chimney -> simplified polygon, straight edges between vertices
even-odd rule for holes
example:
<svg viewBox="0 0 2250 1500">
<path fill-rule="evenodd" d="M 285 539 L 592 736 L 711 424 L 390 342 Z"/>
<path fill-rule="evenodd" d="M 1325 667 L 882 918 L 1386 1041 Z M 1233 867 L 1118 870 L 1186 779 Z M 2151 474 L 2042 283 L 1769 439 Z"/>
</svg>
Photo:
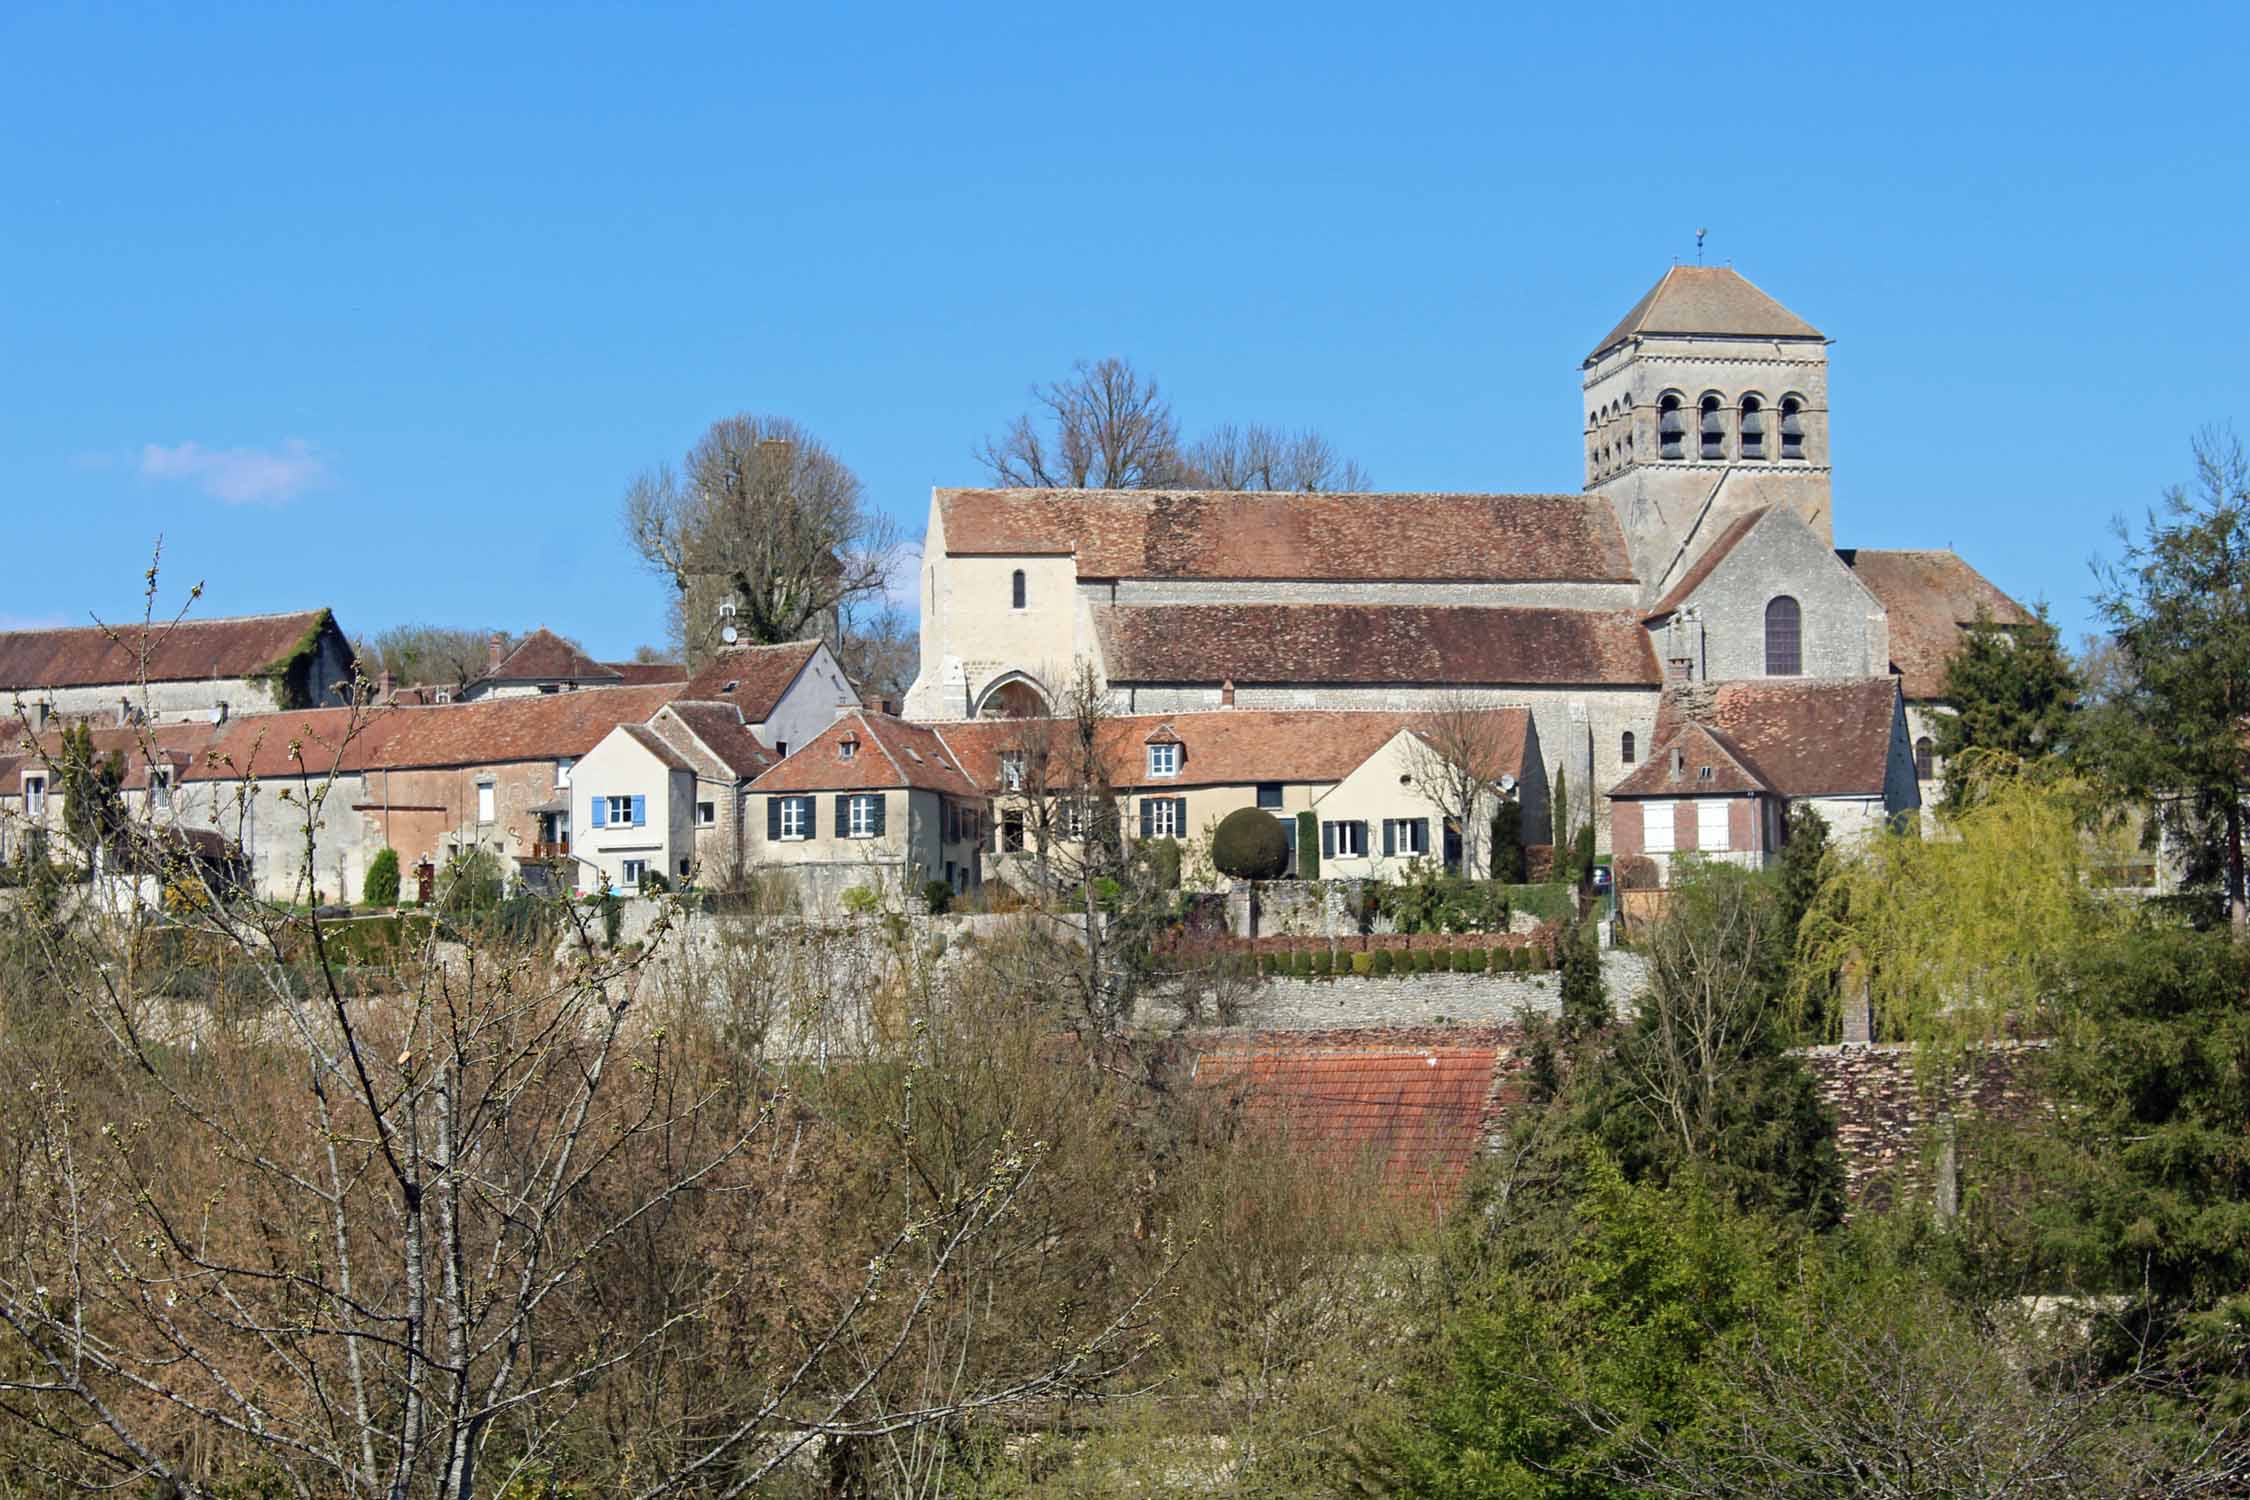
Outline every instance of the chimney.
<svg viewBox="0 0 2250 1500">
<path fill-rule="evenodd" d="M 489 638 L 487 668 L 488 672 L 496 672 L 500 666 L 505 655 L 506 636 L 501 632 L 495 630 Z"/>
<path fill-rule="evenodd" d="M 116 727 L 127 727 L 131 721 L 131 702 L 129 696 L 121 696 L 118 700 L 116 715 Z"/>
<path fill-rule="evenodd" d="M 1670 753 L 1670 777 L 1676 781 L 1681 779 L 1684 773 L 1684 751 L 1675 746 Z"/>
<path fill-rule="evenodd" d="M 51 711 L 51 704 L 46 700 L 37 700 L 30 705 L 32 717 L 32 727 L 35 732 L 42 732 L 48 727 Z"/>
<path fill-rule="evenodd" d="M 380 672 L 377 682 L 377 702 L 388 705 L 395 701 L 396 688 L 395 673 L 387 666 Z"/>
<path fill-rule="evenodd" d="M 1233 679 L 1229 677 L 1222 682 L 1220 693 L 1220 707 L 1231 707 L 1235 705 L 1236 687 Z"/>
</svg>

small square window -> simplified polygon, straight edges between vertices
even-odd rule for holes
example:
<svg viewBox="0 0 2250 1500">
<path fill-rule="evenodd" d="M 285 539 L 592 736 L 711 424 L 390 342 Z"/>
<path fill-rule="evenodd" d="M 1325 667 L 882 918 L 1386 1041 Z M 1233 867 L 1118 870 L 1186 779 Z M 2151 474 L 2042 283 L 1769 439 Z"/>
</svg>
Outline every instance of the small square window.
<svg viewBox="0 0 2250 1500">
<path fill-rule="evenodd" d="M 696 818 L 698 827 L 713 827 L 716 821 L 714 801 L 701 800 L 696 803 Z"/>
<path fill-rule="evenodd" d="M 848 736 L 839 741 L 838 749 L 839 759 L 848 762 L 855 759 L 859 741 L 852 737 Z"/>
<path fill-rule="evenodd" d="M 1259 783 L 1256 790 L 1256 806 L 1261 809 L 1273 810 L 1282 808 L 1284 800 L 1282 783 Z"/>
<path fill-rule="evenodd" d="M 633 822 L 632 797 L 628 795 L 620 796 L 613 795 L 604 798 L 607 824 L 618 826 L 630 826 Z"/>
<path fill-rule="evenodd" d="M 1178 775 L 1180 762 L 1180 745 L 1172 742 L 1152 744 L 1148 746 L 1148 774 L 1154 777 L 1168 777 Z"/>
<path fill-rule="evenodd" d="M 566 790 L 570 788 L 574 757 L 563 757 L 556 761 L 554 787 L 559 790 Z"/>
<path fill-rule="evenodd" d="M 1002 782 L 1005 789 L 1011 791 L 1020 791 L 1024 785 L 1025 757 L 1023 751 L 1003 751 L 999 758 Z"/>
<path fill-rule="evenodd" d="M 1332 837 L 1335 856 L 1349 858 L 1363 857 L 1366 853 L 1365 834 L 1366 824 L 1357 820 L 1331 822 L 1328 826 L 1334 831 Z"/>
<path fill-rule="evenodd" d="M 647 862 L 642 859 L 627 859 L 622 862 L 622 881 L 625 886 L 636 890 L 645 882 L 647 875 Z"/>
</svg>

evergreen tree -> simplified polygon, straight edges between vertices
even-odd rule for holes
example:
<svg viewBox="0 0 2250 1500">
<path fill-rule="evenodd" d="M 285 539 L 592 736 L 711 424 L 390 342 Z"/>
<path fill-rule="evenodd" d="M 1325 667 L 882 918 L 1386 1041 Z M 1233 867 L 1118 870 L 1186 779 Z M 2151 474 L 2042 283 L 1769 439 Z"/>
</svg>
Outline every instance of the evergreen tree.
<svg viewBox="0 0 2250 1500">
<path fill-rule="evenodd" d="M 1558 769 L 1555 779 L 1551 817 L 1552 879 L 1566 883 L 1576 883 L 1570 865 L 1573 849 L 1570 836 L 1572 824 L 1569 787 L 1566 770 Z"/>
<path fill-rule="evenodd" d="M 1567 1034 L 1580 1037 L 1602 1029 L 1612 1017 L 1602 977 L 1599 954 L 1592 925 L 1584 920 L 1569 925 L 1559 943 L 1561 1022 Z"/>
<path fill-rule="evenodd" d="M 363 882 L 363 901 L 369 906 L 388 906 L 396 904 L 400 890 L 400 870 L 398 857 L 394 849 L 385 846 L 370 862 Z"/>
<path fill-rule="evenodd" d="M 2026 763 L 2068 751 L 2072 722 L 2082 698 L 2081 685 L 2041 602 L 2030 625 L 1998 626 L 1982 609 L 1946 665 L 1943 696 L 1957 711 L 1936 721 L 1935 750 L 1946 762 L 1946 803 L 1957 807 L 1966 795 L 1978 764 L 1973 752 L 1986 752 Z"/>
</svg>

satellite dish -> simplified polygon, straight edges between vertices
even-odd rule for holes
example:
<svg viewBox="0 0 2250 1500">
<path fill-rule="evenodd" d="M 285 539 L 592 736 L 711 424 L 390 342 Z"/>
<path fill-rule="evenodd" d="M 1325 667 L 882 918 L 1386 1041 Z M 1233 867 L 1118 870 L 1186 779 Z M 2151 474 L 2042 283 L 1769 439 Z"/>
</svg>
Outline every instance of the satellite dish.
<svg viewBox="0 0 2250 1500">
<path fill-rule="evenodd" d="M 730 623 L 722 628 L 720 633 L 723 642 L 729 645 L 735 644 L 740 636 L 736 627 Z"/>
<path fill-rule="evenodd" d="M 1503 773 L 1499 778 L 1497 783 L 1501 792 L 1505 794 L 1513 792 L 1517 786 L 1516 778 L 1509 774 Z"/>
</svg>

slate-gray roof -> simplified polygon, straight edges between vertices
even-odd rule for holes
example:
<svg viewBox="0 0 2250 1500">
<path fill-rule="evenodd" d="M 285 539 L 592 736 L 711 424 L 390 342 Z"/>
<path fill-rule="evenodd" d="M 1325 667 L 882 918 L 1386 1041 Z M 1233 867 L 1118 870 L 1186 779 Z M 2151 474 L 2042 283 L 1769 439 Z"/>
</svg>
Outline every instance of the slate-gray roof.
<svg viewBox="0 0 2250 1500">
<path fill-rule="evenodd" d="M 1666 334 L 1757 338 L 1822 339 L 1821 333 L 1730 267 L 1704 266 L 1673 266 L 1589 353 L 1587 364 L 1631 337 Z"/>
</svg>

